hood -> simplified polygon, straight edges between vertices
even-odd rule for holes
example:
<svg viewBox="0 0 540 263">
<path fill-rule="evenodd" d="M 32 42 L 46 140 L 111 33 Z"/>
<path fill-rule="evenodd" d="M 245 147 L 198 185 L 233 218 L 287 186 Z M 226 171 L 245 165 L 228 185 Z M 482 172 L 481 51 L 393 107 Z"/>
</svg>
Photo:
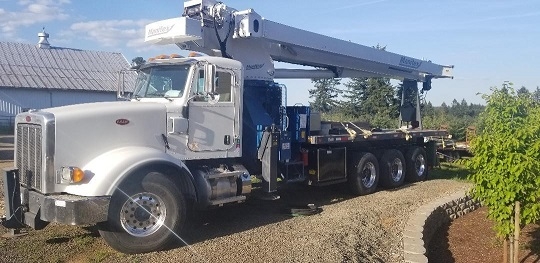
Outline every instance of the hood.
<svg viewBox="0 0 540 263">
<path fill-rule="evenodd" d="M 42 110 L 51 113 L 55 116 L 55 169 L 64 166 L 76 166 L 81 167 L 96 157 L 106 152 L 126 146 L 138 146 L 149 147 L 165 151 L 165 146 L 161 136 L 166 133 L 166 108 L 164 104 L 143 102 L 101 102 L 97 103 L 79 104 Z"/>
</svg>

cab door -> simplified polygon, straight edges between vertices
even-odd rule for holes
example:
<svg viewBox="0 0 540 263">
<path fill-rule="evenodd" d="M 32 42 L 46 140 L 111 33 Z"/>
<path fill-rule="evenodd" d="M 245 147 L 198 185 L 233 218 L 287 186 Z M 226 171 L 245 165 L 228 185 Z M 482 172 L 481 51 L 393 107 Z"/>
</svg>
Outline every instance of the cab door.
<svg viewBox="0 0 540 263">
<path fill-rule="evenodd" d="M 221 153 L 220 156 L 227 157 L 226 152 L 234 148 L 239 129 L 238 125 L 239 115 L 239 110 L 235 107 L 238 95 L 237 93 L 238 81 L 234 71 L 217 67 L 214 82 L 216 95 L 210 96 L 204 95 L 204 70 L 200 69 L 196 75 L 193 86 L 195 97 L 190 101 L 188 113 L 189 117 L 188 139 L 187 148 L 194 152 L 212 152 Z"/>
</svg>

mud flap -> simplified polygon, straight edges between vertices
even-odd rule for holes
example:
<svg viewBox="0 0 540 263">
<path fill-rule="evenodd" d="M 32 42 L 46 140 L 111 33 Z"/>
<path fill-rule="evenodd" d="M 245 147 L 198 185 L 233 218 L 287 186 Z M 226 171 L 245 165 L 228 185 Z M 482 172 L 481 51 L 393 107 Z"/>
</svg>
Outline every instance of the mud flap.
<svg viewBox="0 0 540 263">
<path fill-rule="evenodd" d="M 278 146 L 280 133 L 273 126 L 267 128 L 263 135 L 261 142 L 260 148 L 258 150 L 258 158 L 262 163 L 262 176 L 265 182 L 264 192 L 269 193 L 273 193 L 277 191 L 277 168 L 279 152 L 278 151 Z"/>
<path fill-rule="evenodd" d="M 24 219 L 24 209 L 21 202 L 21 194 L 19 180 L 19 174 L 17 168 L 12 168 L 8 170 L 3 170 L 2 179 L 4 183 L 4 201 L 6 216 L 6 218 L 2 218 L 1 223 L 4 227 L 11 229 L 25 228 Z"/>
</svg>

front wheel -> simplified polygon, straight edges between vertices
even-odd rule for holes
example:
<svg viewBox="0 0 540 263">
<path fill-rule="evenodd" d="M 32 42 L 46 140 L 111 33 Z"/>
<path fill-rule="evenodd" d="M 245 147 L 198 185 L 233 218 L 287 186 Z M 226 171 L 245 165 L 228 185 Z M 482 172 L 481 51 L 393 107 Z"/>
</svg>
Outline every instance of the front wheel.
<svg viewBox="0 0 540 263">
<path fill-rule="evenodd" d="M 375 192 L 379 179 L 379 166 L 376 158 L 373 154 L 369 153 L 359 153 L 353 155 L 352 159 L 349 163 L 348 177 L 349 185 L 353 193 L 357 195 L 366 195 Z"/>
<path fill-rule="evenodd" d="M 126 254 L 145 253 L 164 249 L 177 239 L 185 220 L 186 214 L 186 207 L 184 197 L 174 182 L 161 173 L 157 172 L 149 172 L 140 182 L 126 182 L 119 187 L 112 196 L 108 214 L 108 222 L 100 227 L 100 234 L 112 248 Z"/>
</svg>

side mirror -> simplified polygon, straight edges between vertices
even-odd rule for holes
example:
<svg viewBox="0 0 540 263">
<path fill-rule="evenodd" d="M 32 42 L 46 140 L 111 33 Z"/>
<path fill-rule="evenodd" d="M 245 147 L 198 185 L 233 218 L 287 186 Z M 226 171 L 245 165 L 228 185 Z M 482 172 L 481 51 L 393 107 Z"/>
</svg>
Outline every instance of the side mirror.
<svg viewBox="0 0 540 263">
<path fill-rule="evenodd" d="M 205 83 L 204 90 L 205 88 L 205 93 L 212 95 L 215 94 L 215 86 L 214 82 L 216 74 L 216 69 L 215 65 L 211 64 L 206 64 L 205 67 Z"/>
<path fill-rule="evenodd" d="M 120 74 L 118 74 L 117 93 L 117 99 L 122 100 L 130 100 L 129 93 L 126 93 L 125 90 L 125 77 L 126 73 L 133 70 L 129 69 L 131 70 L 122 70 L 118 72 Z"/>
</svg>

